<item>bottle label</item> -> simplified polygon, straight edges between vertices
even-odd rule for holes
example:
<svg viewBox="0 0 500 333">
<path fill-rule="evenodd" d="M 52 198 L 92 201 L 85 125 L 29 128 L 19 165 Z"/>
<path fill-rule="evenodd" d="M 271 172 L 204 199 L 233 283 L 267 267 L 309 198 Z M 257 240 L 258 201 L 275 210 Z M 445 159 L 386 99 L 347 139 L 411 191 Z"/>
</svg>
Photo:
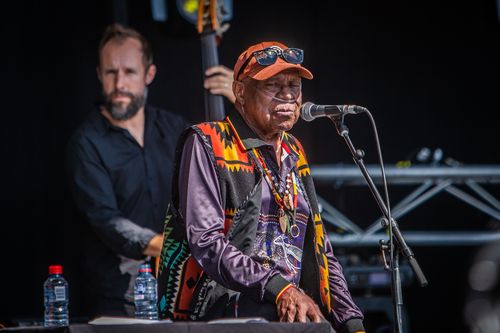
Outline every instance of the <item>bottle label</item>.
<svg viewBox="0 0 500 333">
<path fill-rule="evenodd" d="M 145 300 L 146 286 L 144 283 L 139 283 L 136 283 L 135 287 L 134 300 L 136 301 L 140 301 Z"/>
<path fill-rule="evenodd" d="M 66 299 L 66 288 L 63 286 L 56 286 L 54 287 L 55 301 L 65 301 Z"/>
</svg>

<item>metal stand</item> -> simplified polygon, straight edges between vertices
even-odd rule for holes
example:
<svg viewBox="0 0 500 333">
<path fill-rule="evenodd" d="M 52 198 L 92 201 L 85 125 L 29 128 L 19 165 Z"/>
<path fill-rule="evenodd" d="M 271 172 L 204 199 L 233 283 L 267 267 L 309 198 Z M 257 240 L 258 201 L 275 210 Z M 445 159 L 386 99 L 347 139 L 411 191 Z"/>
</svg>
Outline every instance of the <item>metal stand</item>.
<svg viewBox="0 0 500 333">
<path fill-rule="evenodd" d="M 403 302 L 401 286 L 401 279 L 399 269 L 399 250 L 408 261 L 421 287 L 425 287 L 428 283 L 413 253 L 406 243 L 401 233 L 395 220 L 391 217 L 390 210 L 385 204 L 368 172 L 363 160 L 364 152 L 360 149 L 355 148 L 349 136 L 349 131 L 347 127 L 343 122 L 344 117 L 332 118 L 331 119 L 335 124 L 338 134 L 343 137 L 353 157 L 354 162 L 359 168 L 368 184 L 369 188 L 385 218 L 382 221 L 382 226 L 389 229 L 389 242 L 387 243 L 381 240 L 380 245 L 381 250 L 385 259 L 385 252 L 389 250 L 389 259 L 390 265 L 385 264 L 386 269 L 389 269 L 391 273 L 391 289 L 393 297 L 394 323 L 394 328 L 396 333 L 402 333 L 402 318 Z"/>
</svg>

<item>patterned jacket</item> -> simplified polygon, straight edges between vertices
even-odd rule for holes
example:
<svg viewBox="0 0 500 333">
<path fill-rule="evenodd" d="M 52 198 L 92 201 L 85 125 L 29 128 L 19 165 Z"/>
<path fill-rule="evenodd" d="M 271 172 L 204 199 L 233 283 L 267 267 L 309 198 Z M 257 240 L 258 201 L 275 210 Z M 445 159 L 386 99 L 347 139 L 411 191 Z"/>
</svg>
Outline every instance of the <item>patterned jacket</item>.
<svg viewBox="0 0 500 333">
<path fill-rule="evenodd" d="M 216 170 L 225 211 L 225 231 L 227 241 L 244 253 L 248 254 L 255 236 L 261 199 L 262 174 L 256 164 L 252 149 L 262 143 L 238 114 L 232 114 L 223 121 L 199 124 L 192 128 L 204 143 Z M 301 282 L 299 287 L 314 299 L 326 317 L 331 319 L 335 326 L 344 326 L 353 327 L 347 331 L 362 331 L 362 314 L 350 298 L 340 266 L 332 253 L 326 253 L 327 249 L 331 251 L 320 215 L 310 170 L 300 143 L 290 134 L 285 133 L 284 141 L 299 158 L 295 168 L 311 212 L 306 232 L 302 259 Z M 236 292 L 216 282 L 204 272 L 191 255 L 187 241 L 185 222 L 177 211 L 178 205 L 177 184 L 174 183 L 174 197 L 170 212 L 165 225 L 164 244 L 160 261 L 159 290 L 159 307 L 161 317 L 185 320 L 196 320 L 203 316 L 222 295 L 232 294 Z M 264 301 L 274 302 L 278 293 L 289 283 L 279 275 L 275 275 L 268 282 L 263 294 Z M 335 295 L 342 294 L 342 299 L 348 299 L 351 308 L 343 314 L 334 315 Z M 178 157 L 179 162 L 185 137 L 191 132 L 187 130 L 179 142 Z M 338 289 L 332 295 L 331 285 Z M 334 275 L 330 280 L 329 273 Z M 333 266 L 329 261 L 335 261 Z M 342 283 L 335 283 L 340 279 Z"/>
</svg>

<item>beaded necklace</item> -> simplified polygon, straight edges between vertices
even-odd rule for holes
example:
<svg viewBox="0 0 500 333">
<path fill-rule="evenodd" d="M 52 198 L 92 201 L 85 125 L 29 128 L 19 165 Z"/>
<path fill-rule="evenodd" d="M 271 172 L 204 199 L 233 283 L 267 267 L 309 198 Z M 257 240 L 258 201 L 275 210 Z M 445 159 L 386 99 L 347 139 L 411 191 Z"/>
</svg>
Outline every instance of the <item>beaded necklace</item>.
<svg viewBox="0 0 500 333">
<path fill-rule="evenodd" d="M 262 155 L 253 147 L 253 151 L 264 173 L 264 177 L 272 192 L 275 201 L 278 206 L 278 216 L 280 228 L 283 233 L 287 233 L 295 238 L 299 235 L 300 231 L 295 222 L 295 215 L 297 204 L 298 193 L 296 180 L 293 174 L 293 169 L 286 175 L 286 181 L 285 190 L 282 192 L 279 191 L 279 184 L 277 179 L 273 176 Z"/>
</svg>

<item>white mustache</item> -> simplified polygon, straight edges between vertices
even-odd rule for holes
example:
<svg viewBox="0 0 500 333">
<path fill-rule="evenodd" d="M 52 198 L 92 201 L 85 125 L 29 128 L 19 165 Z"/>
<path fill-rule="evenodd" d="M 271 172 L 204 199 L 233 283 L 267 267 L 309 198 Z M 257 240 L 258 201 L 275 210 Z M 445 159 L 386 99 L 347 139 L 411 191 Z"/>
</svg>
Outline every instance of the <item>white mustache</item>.
<svg viewBox="0 0 500 333">
<path fill-rule="evenodd" d="M 297 100 L 298 99 L 282 99 L 275 96 L 273 97 L 272 98 L 272 99 L 277 101 L 283 103 L 295 104 Z"/>
<path fill-rule="evenodd" d="M 297 99 L 282 99 L 277 97 L 273 97 L 273 100 L 277 101 L 282 104 L 277 105 L 275 109 L 275 111 L 295 111 L 298 106 Z"/>
</svg>

